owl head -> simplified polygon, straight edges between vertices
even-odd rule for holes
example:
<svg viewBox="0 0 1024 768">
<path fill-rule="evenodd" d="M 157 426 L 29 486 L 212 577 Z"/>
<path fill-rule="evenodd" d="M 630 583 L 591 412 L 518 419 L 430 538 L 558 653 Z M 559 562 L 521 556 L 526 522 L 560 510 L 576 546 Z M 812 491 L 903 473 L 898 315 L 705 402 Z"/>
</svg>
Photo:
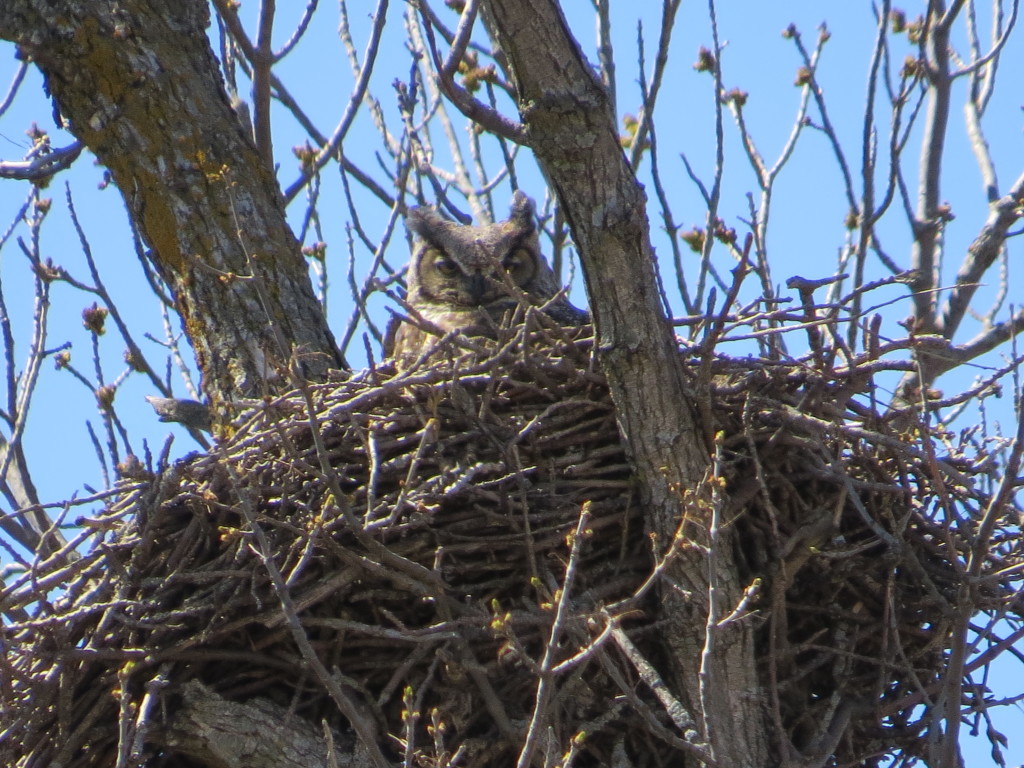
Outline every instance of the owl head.
<svg viewBox="0 0 1024 768">
<path fill-rule="evenodd" d="M 540 253 L 534 202 L 518 190 L 513 196 L 509 218 L 497 223 L 469 226 L 445 219 L 433 206 L 409 210 L 407 225 L 413 237 L 414 245 L 407 278 L 408 300 L 415 308 L 426 305 L 445 306 L 454 309 L 485 309 L 493 316 L 518 304 L 517 292 L 525 294 L 535 303 L 555 296 L 559 288 L 553 272 Z"/>
</svg>

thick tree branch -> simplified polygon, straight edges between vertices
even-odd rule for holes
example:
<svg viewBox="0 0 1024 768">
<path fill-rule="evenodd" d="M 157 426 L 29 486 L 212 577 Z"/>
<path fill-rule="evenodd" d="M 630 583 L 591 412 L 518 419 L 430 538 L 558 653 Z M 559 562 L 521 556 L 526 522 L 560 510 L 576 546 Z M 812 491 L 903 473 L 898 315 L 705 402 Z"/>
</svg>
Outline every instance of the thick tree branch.
<svg viewBox="0 0 1024 768">
<path fill-rule="evenodd" d="M 937 321 L 932 290 L 936 287 L 937 257 L 943 220 L 939 210 L 941 189 L 942 163 L 949 118 L 952 78 L 950 74 L 950 25 L 960 6 L 957 2 L 948 10 L 944 10 L 942 2 L 936 2 L 929 13 L 927 31 L 922 40 L 922 54 L 928 85 L 928 98 L 920 162 L 917 209 L 912 223 L 915 237 L 912 249 L 912 267 L 915 271 L 914 317 L 918 330 L 923 333 L 935 333 Z"/>
<path fill-rule="evenodd" d="M 259 14 L 257 40 L 253 65 L 253 121 L 255 138 L 258 152 L 268 168 L 272 169 L 274 164 L 272 143 L 270 107 L 271 99 L 270 73 L 273 62 L 272 35 L 276 4 L 274 0 L 261 0 Z"/>
<path fill-rule="evenodd" d="M 1024 172 L 1016 180 L 1007 194 L 990 204 L 990 213 L 980 232 L 968 248 L 968 252 L 959 270 L 956 283 L 942 311 L 938 331 L 951 340 L 967 311 L 982 278 L 998 257 L 1011 226 L 1020 219 L 1024 210 Z"/>
<path fill-rule="evenodd" d="M 554 0 L 485 0 L 482 10 L 490 32 L 507 59 L 517 88 L 521 118 L 538 162 L 556 192 L 581 255 L 600 356 L 616 407 L 617 417 L 647 504 L 649 526 L 666 546 L 673 540 L 684 514 L 683 492 L 699 487 L 709 464 L 709 451 L 692 407 L 693 395 L 684 383 L 680 355 L 658 291 L 644 194 L 619 143 L 608 94 L 580 50 Z M 743 734 L 733 733 L 710 744 L 711 758 L 724 764 L 763 765 L 765 749 L 756 677 L 740 680 L 741 670 L 754 670 L 748 627 L 737 626 L 714 660 L 722 685 L 710 695 L 712 711 L 701 712 L 701 718 L 746 723 Z M 696 711 L 696 676 L 704 640 L 704 620 L 696 618 L 706 611 L 709 563 L 703 546 L 686 546 L 671 577 L 678 587 L 665 590 L 676 676 L 690 698 L 690 711 Z M 726 533 L 714 560 L 724 604 L 736 604 L 743 592 L 736 578 L 734 555 Z M 703 544 L 705 523 L 698 518 L 683 532 Z"/>
<path fill-rule="evenodd" d="M 306 720 L 269 701 L 257 700 L 245 704 L 228 701 L 195 680 L 183 686 L 180 702 L 168 726 L 156 735 L 167 747 L 213 768 L 307 768 L 336 765 L 368 768 L 374 764 L 356 744 L 353 738 L 319 731 Z"/>
</svg>

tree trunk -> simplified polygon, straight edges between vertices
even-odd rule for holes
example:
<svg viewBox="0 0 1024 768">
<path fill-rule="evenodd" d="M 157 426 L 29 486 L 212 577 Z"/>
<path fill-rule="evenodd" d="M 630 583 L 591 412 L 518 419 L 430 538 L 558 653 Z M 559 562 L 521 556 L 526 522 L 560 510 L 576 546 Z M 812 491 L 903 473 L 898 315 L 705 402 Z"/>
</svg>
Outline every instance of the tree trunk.
<svg viewBox="0 0 1024 768">
<path fill-rule="evenodd" d="M 171 289 L 203 377 L 203 389 L 215 406 L 220 401 L 260 395 L 294 358 L 303 374 L 315 380 L 341 361 L 312 288 L 304 258 L 286 222 L 278 185 L 230 106 L 205 31 L 209 23 L 207 4 L 201 0 L 62 0 L 5 0 L 0 6 L 0 37 L 16 42 L 20 55 L 33 61 L 44 74 L 49 91 L 70 128 L 110 170 L 134 220 L 151 249 L 152 262 Z"/>
<path fill-rule="evenodd" d="M 615 403 L 619 426 L 641 484 L 649 526 L 657 535 L 660 551 L 666 552 L 683 517 L 694 522 L 684 531 L 695 546 L 682 544 L 663 597 L 674 667 L 671 671 L 712 758 L 721 765 L 756 766 L 769 764 L 767 720 L 753 654 L 753 627 L 749 621 L 713 626 L 731 613 L 744 595 L 735 560 L 731 526 L 724 526 L 710 539 L 711 519 L 703 506 L 684 504 L 682 491 L 699 487 L 709 466 L 709 452 L 684 379 L 679 351 L 659 297 L 646 212 L 646 197 L 621 148 L 607 92 L 583 56 L 555 0 L 485 0 L 482 9 L 493 36 L 507 58 L 529 144 L 557 195 L 580 253 L 603 368 Z"/>
</svg>

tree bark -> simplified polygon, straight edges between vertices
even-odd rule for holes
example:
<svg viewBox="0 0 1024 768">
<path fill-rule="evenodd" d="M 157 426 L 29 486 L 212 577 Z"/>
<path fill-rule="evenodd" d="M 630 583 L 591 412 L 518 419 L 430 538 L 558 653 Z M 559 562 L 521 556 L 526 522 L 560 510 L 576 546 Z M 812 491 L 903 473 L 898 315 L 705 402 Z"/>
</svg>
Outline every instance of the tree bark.
<svg viewBox="0 0 1024 768">
<path fill-rule="evenodd" d="M 210 768 L 327 768 L 332 765 L 343 765 L 349 768 L 372 768 L 373 764 L 351 735 L 332 733 L 328 740 L 326 726 L 318 727 L 285 708 L 266 700 L 257 699 L 245 704 L 228 701 L 195 680 L 183 686 L 181 698 L 169 724 L 159 736 L 159 741 L 178 753 L 189 757 Z"/>
<path fill-rule="evenodd" d="M 557 194 L 579 250 L 596 331 L 600 359 L 615 403 L 619 426 L 640 482 L 650 528 L 656 533 L 661 552 L 667 550 L 684 515 L 693 522 L 685 531 L 695 546 L 682 545 L 663 596 L 674 668 L 672 672 L 713 759 L 721 765 L 768 766 L 768 729 L 753 651 L 753 626 L 746 621 L 705 629 L 728 615 L 743 599 L 730 526 L 722 527 L 715 540 L 709 539 L 710 518 L 702 506 L 683 504 L 683 490 L 699 487 L 709 467 L 709 452 L 683 374 L 680 354 L 660 299 L 646 213 L 646 197 L 621 148 L 607 92 L 581 52 L 555 0 L 484 0 L 482 10 L 493 37 L 507 59 L 529 145 Z"/>
<path fill-rule="evenodd" d="M 45 76 L 47 87 L 68 126 L 110 170 L 131 215 L 150 248 L 152 261 L 171 289 L 203 377 L 203 389 L 213 402 L 260 395 L 294 358 L 303 374 L 315 380 L 341 361 L 312 287 L 304 257 L 286 221 L 277 181 L 261 159 L 228 102 L 205 31 L 209 23 L 207 4 L 201 0 L 5 0 L 0 6 L 0 37 L 16 42 L 20 55 L 33 61 Z"/>
</svg>

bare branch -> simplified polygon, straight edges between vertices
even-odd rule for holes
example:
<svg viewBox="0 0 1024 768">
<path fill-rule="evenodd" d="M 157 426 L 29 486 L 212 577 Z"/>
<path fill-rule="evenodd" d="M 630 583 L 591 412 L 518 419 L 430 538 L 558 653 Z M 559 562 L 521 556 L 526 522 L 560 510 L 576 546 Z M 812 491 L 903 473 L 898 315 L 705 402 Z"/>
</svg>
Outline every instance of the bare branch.
<svg viewBox="0 0 1024 768">
<path fill-rule="evenodd" d="M 940 2 L 932 3 L 926 19 L 927 31 L 922 34 L 922 63 L 927 79 L 927 106 L 922 143 L 916 208 L 912 222 L 914 237 L 911 254 L 911 268 L 915 270 L 914 317 L 917 325 L 923 333 L 936 332 L 939 324 L 935 310 L 933 289 L 938 278 L 940 241 L 943 219 L 939 209 L 941 192 L 942 168 L 949 117 L 952 78 L 950 72 L 950 26 L 962 4 L 962 0 L 956 0 L 945 13 Z"/>
<path fill-rule="evenodd" d="M 307 30 L 317 9 L 319 0 L 308 0 L 306 7 L 300 20 L 291 36 L 282 47 L 279 51 L 275 52 L 274 57 L 274 61 L 279 61 L 286 57 L 298 44 Z"/>
<path fill-rule="evenodd" d="M 597 13 L 597 50 L 600 67 L 600 73 L 611 103 L 612 113 L 618 117 L 616 83 L 616 68 L 612 38 L 610 12 L 611 0 L 593 0 Z"/>
<path fill-rule="evenodd" d="M 356 115 L 365 95 L 374 68 L 385 23 L 388 0 L 379 0 L 374 13 L 374 22 L 364 55 L 362 69 L 348 101 L 345 111 L 330 139 L 323 144 L 311 162 L 304 166 L 302 176 L 290 185 L 284 192 L 285 201 L 291 201 L 302 187 L 306 185 L 312 176 L 324 166 L 330 159 L 336 155 Z"/>
<path fill-rule="evenodd" d="M 77 141 L 65 147 L 36 154 L 30 159 L 22 161 L 0 161 L 0 178 L 34 181 L 42 181 L 67 168 L 77 159 L 84 147 L 83 142 Z"/>
<path fill-rule="evenodd" d="M 522 125 L 509 119 L 496 110 L 473 97 L 466 89 L 456 83 L 453 77 L 444 74 L 448 67 L 457 66 L 459 60 L 452 55 L 458 50 L 454 47 L 443 64 L 433 34 L 434 27 L 425 11 L 421 7 L 421 14 L 430 49 L 431 58 L 441 89 L 456 107 L 470 120 L 499 135 L 518 144 L 528 145 L 528 141 L 525 129 Z M 466 5 L 460 23 L 460 28 L 470 14 L 475 19 L 476 7 L 480 0 L 471 0 Z"/>
<path fill-rule="evenodd" d="M 653 118 L 655 107 L 666 67 L 675 19 L 681 0 L 664 0 L 662 14 L 661 27 L 654 71 L 649 82 L 641 82 L 644 101 L 638 125 L 634 133 L 630 151 L 630 161 L 634 170 L 638 168 Z M 613 98 L 612 103 L 613 110 L 615 102 Z"/>
<path fill-rule="evenodd" d="M 958 272 L 956 282 L 942 311 L 936 330 L 951 339 L 956 332 L 968 309 L 972 299 L 983 277 L 995 261 L 1004 246 L 1010 227 L 1024 216 L 1024 173 L 1022 173 L 1004 196 L 990 204 L 989 216 L 978 235 L 971 244 Z"/>
<path fill-rule="evenodd" d="M 13 102 L 28 69 L 29 65 L 29 61 L 23 60 L 19 64 L 8 90 L 0 102 L 0 116 L 1 118 Z"/>
</svg>

